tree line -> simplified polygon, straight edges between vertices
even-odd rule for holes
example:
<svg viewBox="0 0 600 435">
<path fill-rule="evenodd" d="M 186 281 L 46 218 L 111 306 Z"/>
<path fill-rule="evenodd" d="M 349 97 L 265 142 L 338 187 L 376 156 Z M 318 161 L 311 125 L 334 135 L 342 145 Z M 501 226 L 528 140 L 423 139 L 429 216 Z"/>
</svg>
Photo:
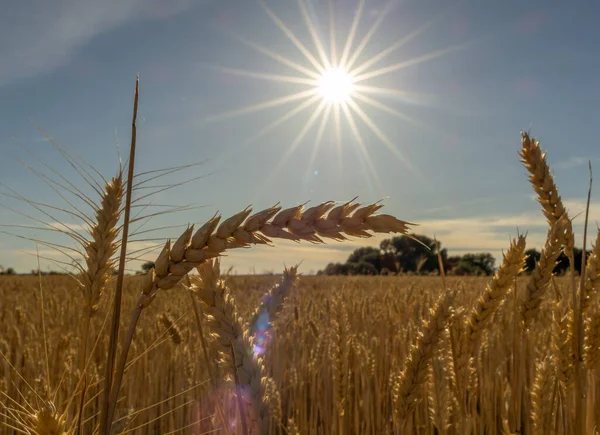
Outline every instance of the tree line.
<svg viewBox="0 0 600 435">
<path fill-rule="evenodd" d="M 449 256 L 447 249 L 442 247 L 442 243 L 423 235 L 412 235 L 421 243 L 404 236 L 399 236 L 383 240 L 378 248 L 372 247 L 361 247 L 352 252 L 345 263 L 329 263 L 324 270 L 319 271 L 318 275 L 378 275 L 406 273 L 427 275 L 432 274 L 439 274 L 438 248 L 445 274 L 463 276 L 469 275 L 480 276 L 489 276 L 495 272 L 495 257 L 490 253 L 468 253 L 461 255 Z M 541 254 L 537 249 L 530 249 L 526 251 L 527 256 L 525 268 L 525 272 L 532 272 Z M 554 270 L 555 274 L 564 274 L 569 267 L 569 261 L 565 255 L 561 254 Z M 574 247 L 574 259 L 576 271 L 581 269 L 582 250 Z"/>
</svg>

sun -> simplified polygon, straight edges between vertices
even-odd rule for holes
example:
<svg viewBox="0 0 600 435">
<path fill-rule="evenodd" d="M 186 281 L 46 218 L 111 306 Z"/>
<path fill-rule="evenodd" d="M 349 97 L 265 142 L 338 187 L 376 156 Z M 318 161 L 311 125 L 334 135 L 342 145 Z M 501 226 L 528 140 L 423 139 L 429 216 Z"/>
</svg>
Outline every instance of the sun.
<svg viewBox="0 0 600 435">
<path fill-rule="evenodd" d="M 429 129 L 426 124 L 416 119 L 400 107 L 387 103 L 419 104 L 430 97 L 421 93 L 395 87 L 384 87 L 377 84 L 382 77 L 465 48 L 467 44 L 454 45 L 414 57 L 391 61 L 390 57 L 427 29 L 435 26 L 436 18 L 426 22 L 379 50 L 369 49 L 369 44 L 396 2 L 391 0 L 375 16 L 374 21 L 361 38 L 358 34 L 359 24 L 365 12 L 366 0 L 359 0 L 343 44 L 339 47 L 338 34 L 341 30 L 336 23 L 336 9 L 332 0 L 317 3 L 328 3 L 329 12 L 319 20 L 312 0 L 297 0 L 306 31 L 303 37 L 296 33 L 267 5 L 266 0 L 257 0 L 260 6 L 295 49 L 295 53 L 279 53 L 239 35 L 232 35 L 237 41 L 286 68 L 287 72 L 277 73 L 218 66 L 217 71 L 221 73 L 286 84 L 296 88 L 293 92 L 205 118 L 206 124 L 273 109 L 279 111 L 279 116 L 237 147 L 245 147 L 297 116 L 308 115 L 304 124 L 289 142 L 280 160 L 265 181 L 268 186 L 275 175 L 309 135 L 313 136 L 310 160 L 306 165 L 307 174 L 312 169 L 321 145 L 330 133 L 337 148 L 339 174 L 343 172 L 342 162 L 343 136 L 353 137 L 352 145 L 356 146 L 365 164 L 365 177 L 376 182 L 382 190 L 377 171 L 371 160 L 371 147 L 375 146 L 374 139 L 385 147 L 399 162 L 422 182 L 427 182 L 427 176 L 403 154 L 400 143 L 386 134 L 381 114 L 422 129 Z M 287 110 L 282 108 L 291 105 Z"/>
<path fill-rule="evenodd" d="M 327 103 L 338 104 L 348 102 L 352 96 L 354 89 L 354 80 L 352 75 L 342 68 L 330 68 L 323 72 L 317 82 L 317 89 L 319 93 Z"/>
</svg>

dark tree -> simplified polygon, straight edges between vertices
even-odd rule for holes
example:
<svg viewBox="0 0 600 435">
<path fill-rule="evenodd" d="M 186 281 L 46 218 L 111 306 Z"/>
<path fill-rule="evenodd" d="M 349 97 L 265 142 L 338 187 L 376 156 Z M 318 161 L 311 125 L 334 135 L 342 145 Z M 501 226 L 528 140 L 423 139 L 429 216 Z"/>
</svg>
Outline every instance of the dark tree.
<svg viewBox="0 0 600 435">
<path fill-rule="evenodd" d="M 144 272 L 148 272 L 150 269 L 154 268 L 155 264 L 154 262 L 149 261 L 145 263 L 144 262 L 141 267 Z"/>
<path fill-rule="evenodd" d="M 346 264 L 336 263 L 329 263 L 325 268 L 323 271 L 319 271 L 318 274 L 321 275 L 347 275 L 348 273 L 348 268 Z"/>
<path fill-rule="evenodd" d="M 382 267 L 381 254 L 380 250 L 376 248 L 370 247 L 363 247 L 355 250 L 348 258 L 347 263 L 366 263 L 372 265 L 376 273 L 380 273 Z M 369 270 L 373 270 L 370 267 Z"/>
<path fill-rule="evenodd" d="M 474 271 L 476 275 L 484 275 L 488 276 L 493 274 L 494 272 L 495 259 L 491 253 L 470 253 L 462 255 L 460 264 L 464 265 L 468 265 Z"/>
<path fill-rule="evenodd" d="M 532 248 L 525 251 L 526 256 L 525 269 L 526 273 L 531 273 L 534 269 L 541 256 L 541 253 L 534 248 Z"/>
<path fill-rule="evenodd" d="M 525 268 L 527 273 L 531 273 L 534 269 L 541 256 L 542 253 L 532 248 L 525 252 L 527 256 Z M 557 263 L 553 271 L 554 274 L 559 275 L 563 275 L 569 270 L 570 266 L 568 258 L 564 253 L 561 253 L 557 259 Z M 581 271 L 583 250 L 579 248 L 575 247 L 573 251 L 575 269 L 578 273 Z M 592 251 L 587 251 L 586 255 L 590 255 Z"/>
<path fill-rule="evenodd" d="M 434 240 L 424 235 L 414 235 L 413 237 L 421 242 L 422 244 L 407 237 L 398 236 L 391 239 L 387 239 L 381 242 L 380 246 L 382 254 L 382 266 L 394 272 L 416 272 L 419 265 L 421 272 L 431 272 L 439 269 L 437 250 Z M 447 265 L 447 253 L 446 249 L 441 249 L 440 253 L 442 257 L 442 261 L 445 268 Z M 441 243 L 438 243 L 441 248 Z"/>
<path fill-rule="evenodd" d="M 347 274 L 352 275 L 377 275 L 381 272 L 372 264 L 364 261 L 360 261 L 362 262 L 354 263 L 350 262 L 346 263 L 347 270 Z"/>
</svg>

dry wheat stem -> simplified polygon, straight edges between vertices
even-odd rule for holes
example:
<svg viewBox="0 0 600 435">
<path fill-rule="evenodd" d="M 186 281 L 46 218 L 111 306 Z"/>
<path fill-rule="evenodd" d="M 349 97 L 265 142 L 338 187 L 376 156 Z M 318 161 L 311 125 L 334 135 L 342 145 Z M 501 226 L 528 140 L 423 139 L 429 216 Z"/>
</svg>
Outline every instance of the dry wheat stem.
<svg viewBox="0 0 600 435">
<path fill-rule="evenodd" d="M 117 399 L 120 388 L 120 378 L 118 383 L 114 383 L 114 376 L 122 377 L 130 341 L 126 342 L 121 371 L 115 375 L 113 370 L 116 358 L 121 314 L 121 305 L 128 240 L 133 186 L 133 179 L 135 172 L 135 162 L 137 135 L 137 117 L 139 94 L 139 77 L 137 77 L 134 98 L 131 139 L 128 170 L 127 175 L 127 187 L 125 193 L 125 201 L 124 218 L 120 248 L 120 253 L 111 327 L 105 372 L 104 393 L 102 403 L 99 430 L 100 435 L 109 435 Z M 132 340 L 135 324 L 129 334 L 129 339 Z M 137 309 L 134 309 L 133 318 L 135 318 Z"/>
</svg>

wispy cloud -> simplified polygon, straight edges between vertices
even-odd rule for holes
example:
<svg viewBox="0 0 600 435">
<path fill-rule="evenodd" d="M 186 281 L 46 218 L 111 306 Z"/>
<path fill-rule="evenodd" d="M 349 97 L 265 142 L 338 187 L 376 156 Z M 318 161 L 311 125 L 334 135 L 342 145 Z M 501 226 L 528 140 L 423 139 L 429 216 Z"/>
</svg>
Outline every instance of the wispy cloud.
<svg viewBox="0 0 600 435">
<path fill-rule="evenodd" d="M 11 3 L 10 7 L 4 6 L 0 15 L 0 57 L 4 61 L 0 70 L 0 86 L 4 86 L 18 79 L 34 77 L 51 71 L 67 62 L 74 53 L 96 36 L 131 21 L 158 19 L 177 14 L 207 1 L 181 0 L 106 0 L 102 1 L 86 0 L 57 0 L 49 2 L 42 0 L 25 0 Z"/>
</svg>

